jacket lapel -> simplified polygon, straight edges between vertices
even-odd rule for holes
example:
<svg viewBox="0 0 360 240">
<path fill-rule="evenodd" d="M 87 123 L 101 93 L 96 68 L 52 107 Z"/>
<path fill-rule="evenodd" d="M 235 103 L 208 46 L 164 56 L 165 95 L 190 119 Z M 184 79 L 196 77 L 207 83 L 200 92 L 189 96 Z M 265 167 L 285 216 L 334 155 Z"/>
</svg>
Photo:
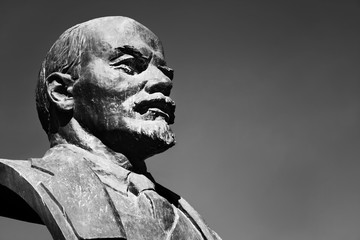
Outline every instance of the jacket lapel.
<svg viewBox="0 0 360 240">
<path fill-rule="evenodd" d="M 106 190 L 95 173 L 89 167 L 81 155 L 69 150 L 64 146 L 60 145 L 52 149 L 41 159 L 32 159 L 32 167 L 36 168 L 52 176 L 41 183 L 43 187 L 60 209 L 65 219 L 69 224 L 77 236 L 81 239 L 103 239 L 108 238 L 126 239 L 126 235 L 120 218 Z"/>
</svg>

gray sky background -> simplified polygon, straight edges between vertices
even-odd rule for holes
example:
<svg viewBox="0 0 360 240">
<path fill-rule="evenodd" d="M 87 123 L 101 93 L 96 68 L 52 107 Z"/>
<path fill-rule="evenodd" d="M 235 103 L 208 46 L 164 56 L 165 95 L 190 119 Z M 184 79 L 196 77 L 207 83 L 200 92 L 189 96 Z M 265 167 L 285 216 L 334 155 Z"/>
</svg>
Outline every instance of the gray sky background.
<svg viewBox="0 0 360 240">
<path fill-rule="evenodd" d="M 42 156 L 48 148 L 47 138 L 41 128 L 35 108 L 34 89 L 40 64 L 51 45 L 64 30 L 78 23 L 97 17 L 113 15 L 129 16 L 142 23 L 159 36 L 164 45 L 168 64 L 175 69 L 173 97 L 177 103 L 176 121 L 174 128 L 178 143 L 173 149 L 147 160 L 149 168 L 156 180 L 186 198 L 223 239 L 265 240 L 360 240 L 360 78 L 360 1 L 265 1 L 249 0 L 243 1 L 28 1 L 0 1 L 1 86 L 0 91 L 0 158 L 23 159 Z M 24 223 L 0 217 L 0 240 L 35 239 L 42 240 L 51 238 L 44 226 Z"/>
</svg>

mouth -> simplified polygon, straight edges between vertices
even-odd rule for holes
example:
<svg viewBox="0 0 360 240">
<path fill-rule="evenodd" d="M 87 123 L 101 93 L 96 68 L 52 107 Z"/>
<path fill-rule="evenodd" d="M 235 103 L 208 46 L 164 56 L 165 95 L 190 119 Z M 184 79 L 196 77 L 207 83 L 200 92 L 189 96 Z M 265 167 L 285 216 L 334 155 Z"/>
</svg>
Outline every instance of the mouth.
<svg viewBox="0 0 360 240">
<path fill-rule="evenodd" d="M 140 113 L 138 114 L 144 115 L 151 116 L 152 119 L 162 118 L 169 124 L 173 124 L 175 119 L 175 102 L 173 101 L 168 97 L 159 97 L 161 98 L 157 98 L 147 99 L 136 102 L 134 107 L 134 111 Z"/>
</svg>

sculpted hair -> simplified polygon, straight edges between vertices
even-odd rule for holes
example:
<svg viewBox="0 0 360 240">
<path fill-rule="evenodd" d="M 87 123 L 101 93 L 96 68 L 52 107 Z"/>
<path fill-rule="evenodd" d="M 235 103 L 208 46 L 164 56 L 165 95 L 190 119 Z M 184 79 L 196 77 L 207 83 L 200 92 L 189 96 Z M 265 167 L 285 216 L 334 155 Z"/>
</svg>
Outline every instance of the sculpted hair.
<svg viewBox="0 0 360 240">
<path fill-rule="evenodd" d="M 88 40 L 82 28 L 82 24 L 78 24 L 70 28 L 63 33 L 53 45 L 47 54 L 41 66 L 39 73 L 36 91 L 36 105 L 39 118 L 43 128 L 47 134 L 53 133 L 57 132 L 57 125 L 53 123 L 56 117 L 57 116 L 52 116 L 54 111 L 52 111 L 53 105 L 50 100 L 47 92 L 46 79 L 52 73 L 57 72 L 70 74 L 75 82 L 79 77 L 82 55 L 86 50 Z"/>
</svg>

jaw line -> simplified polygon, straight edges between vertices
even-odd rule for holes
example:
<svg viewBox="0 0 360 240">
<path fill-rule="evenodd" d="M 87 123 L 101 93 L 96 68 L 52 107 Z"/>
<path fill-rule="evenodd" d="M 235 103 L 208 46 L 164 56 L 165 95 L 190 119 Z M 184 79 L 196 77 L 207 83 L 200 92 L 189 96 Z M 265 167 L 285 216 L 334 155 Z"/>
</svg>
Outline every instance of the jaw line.
<svg viewBox="0 0 360 240">
<path fill-rule="evenodd" d="M 140 135 L 140 136 L 149 137 L 155 141 L 159 141 L 159 140 L 163 142 L 167 145 L 171 145 L 175 140 L 175 136 L 169 124 L 164 120 L 148 120 L 132 118 L 124 118 L 124 121 L 126 125 L 126 127 L 132 131 L 134 131 Z"/>
</svg>

